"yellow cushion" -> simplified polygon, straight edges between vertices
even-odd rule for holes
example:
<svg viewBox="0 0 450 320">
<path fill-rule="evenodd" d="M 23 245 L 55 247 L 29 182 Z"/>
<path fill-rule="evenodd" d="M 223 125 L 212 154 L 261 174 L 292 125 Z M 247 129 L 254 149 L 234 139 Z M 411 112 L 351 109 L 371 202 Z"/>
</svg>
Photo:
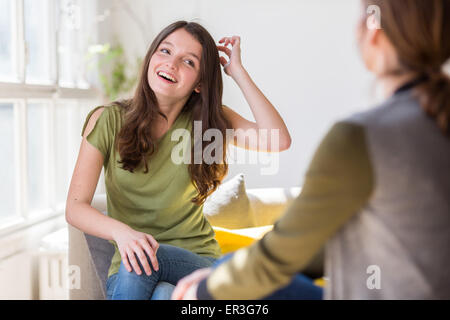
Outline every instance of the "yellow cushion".
<svg viewBox="0 0 450 320">
<path fill-rule="evenodd" d="M 320 287 L 324 288 L 326 284 L 326 280 L 323 278 L 317 278 L 319 279 L 315 279 L 314 282 L 315 285 Z"/>
<path fill-rule="evenodd" d="M 252 228 L 238 229 L 229 229 L 218 227 L 213 227 L 216 236 L 215 237 L 219 244 L 222 250 L 222 254 L 226 254 L 237 250 L 244 247 L 251 245 L 254 241 L 262 238 L 268 231 L 272 230 L 273 226 L 271 224 L 270 226 L 256 227 Z"/>
<path fill-rule="evenodd" d="M 268 232 L 273 229 L 273 225 L 268 226 L 258 227 L 251 228 L 239 229 L 229 229 L 218 227 L 213 227 L 216 235 L 216 239 L 221 247 L 222 254 L 226 254 L 237 250 L 243 247 L 249 246 L 255 241 L 260 239 Z M 325 278 L 314 279 L 314 284 L 320 287 L 325 287 Z"/>
</svg>

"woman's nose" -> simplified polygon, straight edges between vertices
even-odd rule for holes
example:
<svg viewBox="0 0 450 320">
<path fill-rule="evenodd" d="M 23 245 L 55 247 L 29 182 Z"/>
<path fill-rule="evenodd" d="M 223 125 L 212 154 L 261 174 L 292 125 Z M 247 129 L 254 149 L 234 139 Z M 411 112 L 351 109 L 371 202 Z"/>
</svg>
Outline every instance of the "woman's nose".
<svg viewBox="0 0 450 320">
<path fill-rule="evenodd" d="M 176 59 L 172 59 L 174 58 L 170 59 L 166 62 L 167 67 L 172 70 L 176 70 L 178 67 L 178 65 Z"/>
</svg>

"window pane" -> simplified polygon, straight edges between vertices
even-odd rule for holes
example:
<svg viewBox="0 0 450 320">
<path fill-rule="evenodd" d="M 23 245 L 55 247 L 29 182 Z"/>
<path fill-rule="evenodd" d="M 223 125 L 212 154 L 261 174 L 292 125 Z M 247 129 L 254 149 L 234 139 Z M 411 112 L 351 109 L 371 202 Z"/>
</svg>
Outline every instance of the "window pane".
<svg viewBox="0 0 450 320">
<path fill-rule="evenodd" d="M 12 78 L 13 74 L 12 35 L 12 0 L 0 0 L 0 61 L 0 80 L 6 81 Z"/>
<path fill-rule="evenodd" d="M 74 119 L 73 116 L 73 111 L 76 110 L 76 104 L 72 104 L 65 102 L 63 103 L 57 104 L 55 112 L 55 147 L 56 161 L 55 166 L 56 188 L 56 199 L 58 203 L 64 202 L 66 201 L 70 180 L 74 166 L 74 163 L 71 150 L 80 147 L 73 145 L 72 134 L 72 127 Z"/>
<path fill-rule="evenodd" d="M 27 122 L 28 128 L 27 132 L 28 182 L 28 209 L 31 211 L 35 211 L 41 209 L 46 209 L 48 206 L 48 188 L 46 183 L 47 179 L 46 160 L 48 153 L 45 148 L 47 144 L 46 142 L 47 112 L 47 107 L 43 104 L 28 104 L 27 109 Z"/>
<path fill-rule="evenodd" d="M 76 87 L 77 73 L 80 69 L 79 60 L 79 46 L 80 12 L 80 8 L 77 1 L 73 0 L 58 0 L 59 10 L 59 32 L 58 43 L 59 65 L 59 77 L 60 85 L 68 87 Z"/>
<path fill-rule="evenodd" d="M 94 67 L 95 63 L 92 58 L 88 58 L 88 48 L 92 45 L 97 44 L 97 6 L 96 1 L 78 0 L 56 0 L 59 23 L 58 36 L 58 55 L 59 85 L 66 87 L 89 88 L 91 84 L 97 82 L 97 71 Z"/>
<path fill-rule="evenodd" d="M 38 1 L 34 0 L 24 0 L 25 37 L 27 45 L 27 56 L 26 80 L 30 83 L 50 83 L 49 53 L 49 25 L 48 4 L 48 0 L 42 0 Z"/>
<path fill-rule="evenodd" d="M 14 216 L 16 211 L 15 202 L 15 182 L 14 178 L 15 168 L 15 164 L 14 157 L 15 153 L 14 146 L 14 109 L 12 104 L 0 104 L 0 146 L 2 150 L 2 157 L 0 157 L 0 193 L 2 196 L 0 203 L 0 220 Z"/>
</svg>

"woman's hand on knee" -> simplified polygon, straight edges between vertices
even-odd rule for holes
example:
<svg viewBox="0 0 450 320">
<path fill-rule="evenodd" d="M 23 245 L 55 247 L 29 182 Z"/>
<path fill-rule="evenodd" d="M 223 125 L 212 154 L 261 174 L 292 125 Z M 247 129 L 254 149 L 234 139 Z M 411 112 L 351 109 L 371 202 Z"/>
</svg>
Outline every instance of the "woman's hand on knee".
<svg viewBox="0 0 450 320">
<path fill-rule="evenodd" d="M 159 245 L 157 241 L 150 235 L 134 230 L 128 226 L 114 233 L 114 240 L 118 247 L 124 265 L 128 272 L 134 271 L 140 276 L 142 272 L 138 262 L 139 261 L 144 270 L 147 275 L 151 275 L 152 271 L 148 261 L 147 256 L 150 260 L 154 270 L 158 271 L 159 267 L 156 255 Z"/>
</svg>

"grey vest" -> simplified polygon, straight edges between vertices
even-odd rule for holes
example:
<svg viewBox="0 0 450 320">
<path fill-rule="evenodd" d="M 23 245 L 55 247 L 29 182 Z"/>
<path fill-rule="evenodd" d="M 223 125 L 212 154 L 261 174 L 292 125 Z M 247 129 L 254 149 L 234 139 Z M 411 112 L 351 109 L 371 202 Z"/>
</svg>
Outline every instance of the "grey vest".
<svg viewBox="0 0 450 320">
<path fill-rule="evenodd" d="M 374 190 L 366 206 L 339 231 L 327 244 L 325 260 L 325 272 L 330 281 L 325 291 L 325 299 L 450 299 L 450 139 L 441 132 L 434 120 L 427 116 L 412 95 L 412 91 L 408 90 L 395 95 L 380 106 L 370 111 L 358 114 L 346 120 L 364 127 L 375 183 Z"/>
</svg>

